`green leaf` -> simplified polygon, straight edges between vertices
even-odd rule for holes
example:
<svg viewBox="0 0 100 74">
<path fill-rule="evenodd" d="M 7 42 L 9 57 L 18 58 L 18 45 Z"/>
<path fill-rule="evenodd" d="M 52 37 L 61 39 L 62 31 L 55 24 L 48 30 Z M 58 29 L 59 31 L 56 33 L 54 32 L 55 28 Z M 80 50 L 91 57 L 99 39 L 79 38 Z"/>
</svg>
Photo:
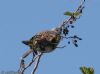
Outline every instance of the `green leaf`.
<svg viewBox="0 0 100 74">
<path fill-rule="evenodd" d="M 87 73 L 85 71 L 85 67 L 80 67 L 81 72 L 84 74 Z"/>
<path fill-rule="evenodd" d="M 74 15 L 75 16 L 79 16 L 81 14 L 79 12 L 75 12 Z"/>
<path fill-rule="evenodd" d="M 84 67 L 80 67 L 81 72 L 84 74 L 94 74 L 94 69 L 90 67 L 86 68 L 88 67 L 82 66 Z"/>
<path fill-rule="evenodd" d="M 72 12 L 68 12 L 68 11 L 64 13 L 64 15 L 71 16 L 74 14 Z"/>
</svg>

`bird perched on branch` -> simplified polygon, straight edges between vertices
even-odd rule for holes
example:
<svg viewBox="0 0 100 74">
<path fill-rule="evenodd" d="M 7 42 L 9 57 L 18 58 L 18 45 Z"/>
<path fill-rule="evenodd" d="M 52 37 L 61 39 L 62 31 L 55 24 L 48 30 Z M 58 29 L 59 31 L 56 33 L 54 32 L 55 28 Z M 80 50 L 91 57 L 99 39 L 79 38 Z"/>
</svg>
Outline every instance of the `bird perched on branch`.
<svg viewBox="0 0 100 74">
<path fill-rule="evenodd" d="M 32 74 L 34 74 L 35 71 L 38 65 L 39 61 L 40 58 L 43 53 L 48 53 L 53 51 L 54 49 L 59 48 L 59 47 L 57 47 L 59 43 L 63 38 L 67 39 L 71 39 L 73 44 L 77 47 L 78 47 L 77 42 L 77 40 L 83 40 L 76 35 L 68 37 L 65 36 L 68 36 L 69 30 L 70 25 L 73 29 L 74 28 L 72 24 L 81 16 L 83 8 L 84 8 L 83 3 L 84 5 L 85 0 L 82 0 L 81 4 L 79 6 L 75 12 L 65 12 L 64 15 L 70 16 L 70 18 L 65 20 L 64 22 L 57 27 L 50 30 L 43 31 L 38 33 L 32 37 L 32 38 L 28 40 L 22 41 L 23 44 L 24 42 L 24 44 L 29 46 L 29 50 L 25 52 L 21 58 L 20 63 L 20 67 L 18 71 L 19 71 L 19 74 L 24 74 L 25 69 L 27 69 L 36 59 L 37 58 L 36 64 L 32 72 Z M 33 57 L 30 63 L 27 65 L 24 64 L 24 59 L 31 53 L 33 53 Z M 69 40 L 68 43 L 69 44 L 70 44 Z M 60 47 L 61 48 L 65 47 L 63 46 L 64 47 Z"/>
<path fill-rule="evenodd" d="M 25 53 L 24 53 L 21 59 L 20 63 L 20 67 L 19 71 L 20 73 L 18 74 L 23 74 L 24 70 L 28 67 L 26 66 L 25 66 L 24 62 L 24 58 L 26 58 L 29 54 L 33 52 L 33 57 L 37 56 L 38 55 L 40 54 L 37 52 L 40 52 L 41 54 L 46 53 L 48 53 L 52 51 L 57 48 L 57 46 L 59 43 L 61 39 L 62 28 L 58 27 L 60 28 L 54 28 L 50 30 L 45 31 L 38 33 L 31 38 L 30 40 L 22 41 L 23 44 L 24 42 L 24 44 L 29 46 L 31 48 Z M 33 58 L 29 65 L 28 65 L 29 67 L 31 63 L 32 63 L 34 58 Z"/>
<path fill-rule="evenodd" d="M 56 48 L 59 43 L 60 42 L 62 29 L 60 28 L 54 28 L 49 31 L 44 31 L 39 33 L 34 36 L 29 40 L 25 41 L 22 41 L 24 44 L 29 46 L 31 50 L 35 51 L 39 51 L 43 53 L 51 52 L 52 51 Z"/>
</svg>

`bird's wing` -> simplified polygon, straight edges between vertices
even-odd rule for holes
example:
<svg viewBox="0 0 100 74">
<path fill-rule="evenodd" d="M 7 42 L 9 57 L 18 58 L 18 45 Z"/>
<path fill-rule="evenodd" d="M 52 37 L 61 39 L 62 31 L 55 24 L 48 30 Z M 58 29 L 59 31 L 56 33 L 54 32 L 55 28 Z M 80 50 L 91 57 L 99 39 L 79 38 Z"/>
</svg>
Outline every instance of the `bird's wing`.
<svg viewBox="0 0 100 74">
<path fill-rule="evenodd" d="M 39 40 L 44 39 L 46 39 L 48 41 L 52 41 L 52 39 L 57 35 L 55 34 L 51 31 L 44 31 L 37 34 Z"/>
</svg>

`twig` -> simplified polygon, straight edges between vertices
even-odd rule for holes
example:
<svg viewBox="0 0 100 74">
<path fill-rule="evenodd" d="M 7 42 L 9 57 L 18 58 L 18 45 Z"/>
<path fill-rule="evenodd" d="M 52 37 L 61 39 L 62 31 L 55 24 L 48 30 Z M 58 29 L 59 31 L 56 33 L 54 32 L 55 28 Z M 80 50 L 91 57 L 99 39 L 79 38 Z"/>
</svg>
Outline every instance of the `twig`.
<svg viewBox="0 0 100 74">
<path fill-rule="evenodd" d="M 63 28 L 66 24 L 67 26 L 70 21 L 71 19 L 72 21 L 72 17 L 69 17 L 71 18 L 64 20 L 66 21 L 63 21 L 62 25 L 61 23 L 59 27 L 62 28 Z M 75 12 L 78 12 L 82 6 L 82 10 L 83 9 L 82 5 L 84 4 L 85 0 L 81 0 L 81 2 L 79 6 L 78 7 Z"/>
<path fill-rule="evenodd" d="M 35 72 L 38 67 L 38 65 L 40 61 L 40 59 L 43 54 L 41 52 L 36 59 L 35 61 L 35 65 L 31 73 L 31 74 L 35 74 Z"/>
<path fill-rule="evenodd" d="M 33 56 L 32 60 L 26 65 L 22 72 L 22 74 L 23 74 L 26 69 L 31 66 L 34 61 L 38 58 L 38 55 L 35 55 L 35 57 Z"/>
<path fill-rule="evenodd" d="M 20 67 L 20 69 L 18 71 L 19 74 L 24 74 L 24 72 L 27 68 L 31 66 L 34 61 L 39 57 L 40 53 L 39 52 L 36 56 L 36 53 L 35 56 L 33 51 L 33 56 L 31 61 L 26 65 L 23 66 L 25 67 Z"/>
<path fill-rule="evenodd" d="M 67 46 L 61 46 L 59 47 L 55 47 L 58 48 L 65 48 Z"/>
</svg>

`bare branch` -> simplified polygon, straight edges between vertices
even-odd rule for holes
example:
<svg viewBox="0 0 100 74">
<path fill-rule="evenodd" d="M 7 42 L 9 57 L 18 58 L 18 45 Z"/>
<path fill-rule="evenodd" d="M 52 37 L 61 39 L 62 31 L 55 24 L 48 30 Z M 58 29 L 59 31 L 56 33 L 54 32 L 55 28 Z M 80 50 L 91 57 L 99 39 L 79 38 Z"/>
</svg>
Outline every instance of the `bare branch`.
<svg viewBox="0 0 100 74">
<path fill-rule="evenodd" d="M 39 55 L 35 55 L 35 57 L 33 56 L 32 60 L 26 65 L 22 72 L 22 74 L 23 74 L 26 69 L 31 66 L 33 62 L 37 59 Z"/>
<path fill-rule="evenodd" d="M 40 59 L 43 54 L 41 52 L 37 57 L 35 61 L 35 65 L 31 73 L 31 74 L 35 74 L 35 72 L 38 67 L 38 65 L 40 61 Z"/>
<path fill-rule="evenodd" d="M 61 46 L 59 47 L 55 47 L 58 48 L 65 48 L 67 46 Z"/>
</svg>

